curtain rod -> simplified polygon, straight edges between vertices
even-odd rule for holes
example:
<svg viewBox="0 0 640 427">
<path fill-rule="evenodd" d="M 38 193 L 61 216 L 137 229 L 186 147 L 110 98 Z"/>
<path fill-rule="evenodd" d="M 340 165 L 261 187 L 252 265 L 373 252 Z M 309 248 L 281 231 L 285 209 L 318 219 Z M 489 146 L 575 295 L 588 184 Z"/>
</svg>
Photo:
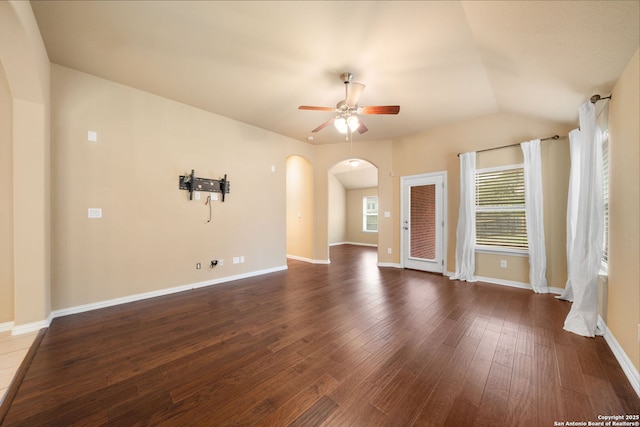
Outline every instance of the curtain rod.
<svg viewBox="0 0 640 427">
<path fill-rule="evenodd" d="M 594 104 L 599 101 L 602 100 L 608 100 L 612 99 L 612 95 L 610 94 L 609 96 L 605 97 L 600 96 L 599 94 L 596 94 L 590 97 L 590 102 Z"/>
<path fill-rule="evenodd" d="M 479 150 L 476 151 L 476 153 L 484 152 L 499 149 L 520 145 L 520 143 L 513 143 L 515 144 L 510 144 L 502 146 L 495 147 Z M 540 139 L 541 143 L 542 141 L 555 140 L 564 139 L 567 137 L 565 136 L 553 135 L 553 136 Z M 457 155 L 458 157 L 463 153 L 458 153 Z"/>
</svg>

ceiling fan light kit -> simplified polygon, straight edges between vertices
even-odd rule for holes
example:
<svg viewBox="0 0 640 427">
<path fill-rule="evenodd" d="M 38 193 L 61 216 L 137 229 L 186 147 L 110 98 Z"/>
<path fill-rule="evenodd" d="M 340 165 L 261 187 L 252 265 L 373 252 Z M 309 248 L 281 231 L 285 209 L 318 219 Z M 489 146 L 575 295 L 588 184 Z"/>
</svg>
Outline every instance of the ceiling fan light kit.
<svg viewBox="0 0 640 427">
<path fill-rule="evenodd" d="M 352 132 L 356 131 L 360 127 L 360 123 L 357 117 L 353 115 L 348 115 L 346 118 L 338 116 L 333 123 L 338 131 L 343 134 L 346 134 L 348 130 Z"/>
<path fill-rule="evenodd" d="M 329 111 L 338 113 L 338 115 L 328 120 L 312 130 L 312 134 L 318 132 L 333 122 L 335 127 L 340 133 L 345 134 L 350 131 L 352 133 L 356 131 L 361 134 L 366 132 L 369 129 L 358 119 L 358 114 L 398 114 L 400 109 L 399 105 L 385 106 L 371 106 L 359 107 L 357 103 L 365 87 L 364 83 L 352 82 L 353 76 L 350 72 L 345 72 L 340 76 L 345 86 L 345 99 L 337 103 L 336 108 L 330 107 L 308 106 L 303 105 L 298 107 L 300 110 Z"/>
</svg>

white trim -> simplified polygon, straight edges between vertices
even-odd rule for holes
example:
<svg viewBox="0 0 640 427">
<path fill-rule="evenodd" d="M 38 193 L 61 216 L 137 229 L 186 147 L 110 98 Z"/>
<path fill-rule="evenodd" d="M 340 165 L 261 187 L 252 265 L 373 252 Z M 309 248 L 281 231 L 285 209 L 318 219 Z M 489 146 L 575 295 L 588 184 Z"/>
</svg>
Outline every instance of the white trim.
<svg viewBox="0 0 640 427">
<path fill-rule="evenodd" d="M 125 297 L 112 299 L 53 311 L 50 317 L 55 318 L 84 312 L 113 306 L 166 295 L 215 285 L 237 280 L 261 275 L 279 271 L 286 270 L 287 266 L 282 266 L 235 275 L 212 280 L 194 283 L 145 293 L 131 295 Z"/>
<path fill-rule="evenodd" d="M 312 259 L 304 257 L 293 255 L 288 254 L 286 255 L 287 259 L 291 259 L 304 262 L 310 263 L 314 263 L 314 261 Z"/>
<path fill-rule="evenodd" d="M 501 254 L 512 256 L 527 257 L 530 255 L 528 250 L 495 246 L 481 245 L 475 245 L 475 253 Z"/>
<path fill-rule="evenodd" d="M 402 264 L 397 263 L 383 262 L 378 262 L 377 265 L 379 267 L 386 267 L 399 268 L 403 268 Z"/>
<path fill-rule="evenodd" d="M 404 176 L 400 176 L 400 221 L 408 215 L 406 211 L 405 203 L 408 203 L 405 199 L 405 186 L 410 186 L 413 181 L 421 181 L 427 179 L 442 178 L 442 234 L 440 244 L 442 268 L 443 275 L 447 265 L 448 225 L 448 171 L 440 171 L 438 172 L 426 173 Z M 407 259 L 405 247 L 406 241 L 405 233 L 401 228 L 400 235 L 400 262 L 401 268 L 405 268 Z M 399 225 L 402 227 L 402 223 Z"/>
<path fill-rule="evenodd" d="M 532 286 L 528 283 L 488 277 L 476 276 L 477 281 L 493 284 L 504 286 L 512 287 L 534 291 L 533 290 Z M 549 293 L 556 294 L 560 294 L 565 290 L 562 288 L 552 287 L 548 287 Z M 449 272 L 446 273 L 447 276 L 451 276 L 455 273 Z"/>
<path fill-rule="evenodd" d="M 378 245 L 376 244 L 372 244 L 356 242 L 345 242 L 344 244 L 361 246 L 372 247 L 378 247 Z"/>
<path fill-rule="evenodd" d="M 634 390 L 640 398 L 640 374 L 616 339 L 607 326 L 602 317 L 598 316 L 598 327 L 604 331 L 604 338 L 609 346 Z"/>
<path fill-rule="evenodd" d="M 532 290 L 532 288 L 529 283 L 514 281 L 503 279 L 494 278 L 479 276 L 474 276 L 478 281 L 505 286 L 519 288 L 523 289 Z"/>
<path fill-rule="evenodd" d="M 515 164 L 500 166 L 484 168 L 476 169 L 476 174 L 479 173 L 486 173 L 497 172 L 516 169 L 524 169 L 524 163 L 519 163 L 521 164 Z"/>
<path fill-rule="evenodd" d="M 48 318 L 48 319 L 36 322 L 15 326 L 11 329 L 11 335 L 19 335 L 38 331 L 41 329 L 49 327 L 49 326 L 53 318 L 51 313 Z"/>
<path fill-rule="evenodd" d="M 13 320 L 12 322 L 0 323 L 0 332 L 5 332 L 9 331 L 13 328 L 14 324 Z"/>
<path fill-rule="evenodd" d="M 363 246 L 378 247 L 378 244 L 360 243 L 359 242 L 343 241 L 344 242 L 333 243 L 329 244 L 330 247 L 344 245 L 354 245 Z"/>
<path fill-rule="evenodd" d="M 330 264 L 330 260 L 316 260 L 304 257 L 297 256 L 295 255 L 290 255 L 288 254 L 286 258 L 304 262 L 306 262 L 312 264 L 323 264 L 327 265 Z"/>
</svg>

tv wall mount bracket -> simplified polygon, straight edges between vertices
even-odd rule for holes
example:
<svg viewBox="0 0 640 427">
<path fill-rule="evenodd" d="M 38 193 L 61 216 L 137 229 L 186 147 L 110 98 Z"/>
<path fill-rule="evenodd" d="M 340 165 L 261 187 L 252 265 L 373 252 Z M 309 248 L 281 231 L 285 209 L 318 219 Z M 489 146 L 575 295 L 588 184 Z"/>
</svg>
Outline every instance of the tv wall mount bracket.
<svg viewBox="0 0 640 427">
<path fill-rule="evenodd" d="M 218 180 L 214 179 L 196 177 L 193 169 L 190 175 L 179 176 L 179 189 L 189 191 L 189 200 L 193 200 L 193 191 L 199 191 L 217 193 L 222 193 L 221 199 L 223 203 L 225 200 L 225 194 L 229 193 L 230 187 L 230 183 L 227 179 L 226 173 L 223 178 Z"/>
</svg>

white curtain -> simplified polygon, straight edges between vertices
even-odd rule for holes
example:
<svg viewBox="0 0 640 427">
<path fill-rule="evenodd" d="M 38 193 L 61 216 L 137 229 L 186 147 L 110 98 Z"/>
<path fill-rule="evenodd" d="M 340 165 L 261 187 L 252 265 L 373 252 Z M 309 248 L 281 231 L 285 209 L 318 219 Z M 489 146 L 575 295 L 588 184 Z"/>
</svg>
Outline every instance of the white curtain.
<svg viewBox="0 0 640 427">
<path fill-rule="evenodd" d="M 565 322 L 564 329 L 580 335 L 592 337 L 603 332 L 597 330 L 598 302 L 598 275 L 601 263 L 603 236 L 602 154 L 601 147 L 602 141 L 601 134 L 596 124 L 595 107 L 592 103 L 588 102 L 579 107 L 580 132 L 572 131 L 569 136 L 573 138 L 571 149 L 571 169 L 567 219 L 568 282 L 565 290 L 560 298 L 574 301 Z"/>
<path fill-rule="evenodd" d="M 475 272 L 475 254 L 476 232 L 475 217 L 476 213 L 475 198 L 476 152 L 474 152 L 460 154 L 460 198 L 456 245 L 456 272 L 450 279 L 462 280 L 471 282 L 476 280 L 474 276 Z"/>
<path fill-rule="evenodd" d="M 540 147 L 540 139 L 521 143 L 524 159 L 525 202 L 526 224 L 528 242 L 530 270 L 529 275 L 530 283 L 535 293 L 548 293 L 548 286 L 546 278 L 546 254 L 544 232 L 543 207 L 542 178 Z"/>
<path fill-rule="evenodd" d="M 570 171 L 567 206 L 566 229 L 566 248 L 567 268 L 568 274 L 571 270 L 571 259 L 573 252 L 577 223 L 578 201 L 580 182 L 580 150 L 582 146 L 582 137 L 579 129 L 574 129 L 569 134 L 571 164 Z M 569 274 L 563 293 L 558 298 L 573 302 L 573 293 L 572 288 L 571 275 Z"/>
</svg>

